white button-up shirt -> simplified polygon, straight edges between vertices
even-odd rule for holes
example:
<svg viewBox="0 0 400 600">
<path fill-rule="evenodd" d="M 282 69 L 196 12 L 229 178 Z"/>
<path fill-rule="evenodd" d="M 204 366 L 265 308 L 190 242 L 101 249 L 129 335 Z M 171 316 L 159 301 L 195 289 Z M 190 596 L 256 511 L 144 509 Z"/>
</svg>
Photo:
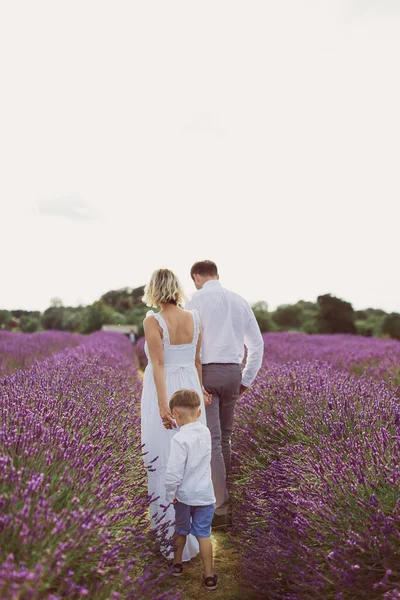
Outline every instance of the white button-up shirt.
<svg viewBox="0 0 400 600">
<path fill-rule="evenodd" d="M 211 476 L 211 437 L 209 429 L 200 422 L 196 421 L 182 426 L 177 434 L 172 438 L 169 458 L 167 466 L 165 483 L 166 487 L 166 500 L 171 503 L 175 498 L 179 501 L 190 506 L 205 506 L 215 503 L 215 498 Z"/>
<path fill-rule="evenodd" d="M 252 384 L 262 364 L 264 345 L 261 333 L 253 312 L 247 301 L 237 294 L 222 287 L 218 280 L 208 280 L 201 289 L 194 293 L 192 298 L 185 308 L 198 309 L 202 327 L 203 338 L 201 352 L 202 364 L 217 363 L 232 363 L 241 364 L 243 359 L 245 345 L 248 351 L 246 363 L 242 378 L 242 384 L 247 387 Z"/>
</svg>

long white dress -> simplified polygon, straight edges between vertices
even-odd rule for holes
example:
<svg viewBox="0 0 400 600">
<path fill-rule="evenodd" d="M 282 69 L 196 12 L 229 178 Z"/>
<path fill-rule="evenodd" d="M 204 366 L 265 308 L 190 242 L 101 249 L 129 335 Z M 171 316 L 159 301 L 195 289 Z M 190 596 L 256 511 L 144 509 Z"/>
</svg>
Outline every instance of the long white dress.
<svg viewBox="0 0 400 600">
<path fill-rule="evenodd" d="M 150 505 L 151 528 L 166 527 L 167 522 L 173 523 L 175 519 L 174 510 L 172 504 L 166 509 L 168 503 L 165 496 L 165 477 L 170 448 L 170 441 L 179 429 L 165 430 L 160 417 L 157 394 L 151 361 L 146 342 L 145 351 L 148 359 L 148 363 L 144 375 L 144 382 L 141 403 L 141 421 L 142 443 L 144 447 L 144 461 L 148 471 L 148 493 L 155 499 Z M 196 349 L 200 328 L 200 320 L 197 310 L 191 310 L 194 323 L 194 335 L 192 343 L 176 345 L 171 345 L 167 325 L 161 314 L 150 311 L 146 315 L 155 317 L 163 330 L 164 368 L 168 400 L 175 391 L 182 389 L 192 389 L 199 393 L 201 404 L 201 415 L 199 420 L 206 425 L 205 409 L 202 391 L 195 363 Z M 200 552 L 198 543 L 194 535 L 189 535 L 184 549 L 183 560 L 188 561 Z M 169 524 L 167 534 L 171 538 L 174 534 L 174 526 Z M 166 558 L 172 558 L 172 554 L 168 554 Z"/>
</svg>

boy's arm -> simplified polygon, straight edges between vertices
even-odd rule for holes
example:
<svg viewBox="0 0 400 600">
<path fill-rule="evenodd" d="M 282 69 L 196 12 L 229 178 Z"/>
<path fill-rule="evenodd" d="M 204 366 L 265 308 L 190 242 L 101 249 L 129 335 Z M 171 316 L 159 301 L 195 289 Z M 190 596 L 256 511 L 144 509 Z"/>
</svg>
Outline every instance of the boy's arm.
<svg viewBox="0 0 400 600">
<path fill-rule="evenodd" d="M 174 437 L 171 441 L 171 445 L 170 454 L 167 466 L 165 482 L 166 490 L 166 500 L 171 503 L 175 499 L 177 491 L 182 481 L 185 468 L 187 455 L 184 446 Z"/>
</svg>

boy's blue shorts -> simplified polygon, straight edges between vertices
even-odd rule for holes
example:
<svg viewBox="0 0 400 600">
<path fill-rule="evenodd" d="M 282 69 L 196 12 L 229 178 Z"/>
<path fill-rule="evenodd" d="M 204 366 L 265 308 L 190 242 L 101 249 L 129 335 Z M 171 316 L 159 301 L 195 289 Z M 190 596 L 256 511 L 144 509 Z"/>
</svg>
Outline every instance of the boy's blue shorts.
<svg viewBox="0 0 400 600">
<path fill-rule="evenodd" d="M 211 534 L 211 524 L 213 519 L 215 504 L 203 506 L 190 506 L 178 501 L 174 504 L 176 521 L 175 522 L 175 529 L 176 533 L 187 536 L 190 533 L 199 538 L 208 538 Z"/>
</svg>

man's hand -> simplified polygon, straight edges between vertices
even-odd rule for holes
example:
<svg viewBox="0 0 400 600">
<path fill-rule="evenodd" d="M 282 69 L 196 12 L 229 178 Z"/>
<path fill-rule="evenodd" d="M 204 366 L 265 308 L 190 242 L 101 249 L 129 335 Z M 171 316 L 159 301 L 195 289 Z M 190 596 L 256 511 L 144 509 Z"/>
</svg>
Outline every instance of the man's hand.
<svg viewBox="0 0 400 600">
<path fill-rule="evenodd" d="M 248 390 L 248 387 L 247 387 L 242 384 L 241 384 L 240 388 L 239 395 L 240 396 Z"/>
</svg>

